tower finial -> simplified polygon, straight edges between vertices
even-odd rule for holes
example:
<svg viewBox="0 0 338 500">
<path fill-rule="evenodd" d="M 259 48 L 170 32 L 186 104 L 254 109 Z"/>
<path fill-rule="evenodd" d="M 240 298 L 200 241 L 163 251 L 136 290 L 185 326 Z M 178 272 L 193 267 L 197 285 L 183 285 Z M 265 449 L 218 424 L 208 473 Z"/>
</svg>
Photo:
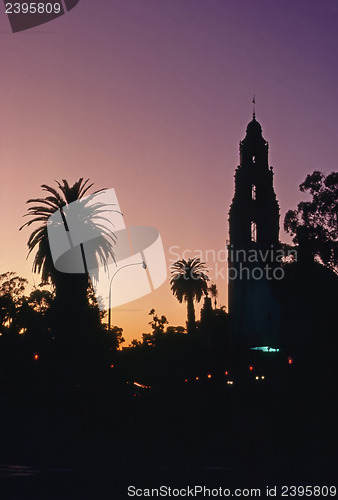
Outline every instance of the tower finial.
<svg viewBox="0 0 338 500">
<path fill-rule="evenodd" d="M 253 104 L 253 119 L 255 119 L 255 106 L 256 102 L 255 99 L 255 95 L 254 93 L 252 102 Z"/>
</svg>

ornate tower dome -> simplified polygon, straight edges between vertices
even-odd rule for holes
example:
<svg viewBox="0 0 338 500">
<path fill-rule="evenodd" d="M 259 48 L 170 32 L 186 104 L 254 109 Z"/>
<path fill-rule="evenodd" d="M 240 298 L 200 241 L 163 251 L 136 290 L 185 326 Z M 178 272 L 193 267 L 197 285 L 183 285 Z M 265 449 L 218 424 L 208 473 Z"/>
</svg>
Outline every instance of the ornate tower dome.
<svg viewBox="0 0 338 500">
<path fill-rule="evenodd" d="M 250 137 L 254 137 L 261 136 L 262 134 L 262 128 L 260 124 L 256 119 L 255 117 L 255 113 L 254 112 L 253 118 L 248 124 L 246 130 L 246 135 Z"/>
</svg>

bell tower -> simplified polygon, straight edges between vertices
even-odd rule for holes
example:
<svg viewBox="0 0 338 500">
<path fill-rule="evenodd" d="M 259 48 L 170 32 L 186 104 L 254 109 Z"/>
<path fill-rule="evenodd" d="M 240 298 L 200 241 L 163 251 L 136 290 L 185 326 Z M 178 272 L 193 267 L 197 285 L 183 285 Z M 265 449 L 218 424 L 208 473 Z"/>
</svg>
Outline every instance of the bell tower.
<svg viewBox="0 0 338 500">
<path fill-rule="evenodd" d="M 278 260 L 279 238 L 279 205 L 273 188 L 273 169 L 269 166 L 268 159 L 269 145 L 262 135 L 262 129 L 260 124 L 256 119 L 254 109 L 253 118 L 247 126 L 245 138 L 240 143 L 240 164 L 235 171 L 235 191 L 229 214 L 229 224 L 230 242 L 228 249 L 229 272 L 228 277 L 229 312 L 232 319 L 234 340 L 248 344 L 252 347 L 260 345 L 275 345 L 278 341 L 279 308 L 273 293 L 273 282 L 281 277 L 281 266 Z"/>
</svg>

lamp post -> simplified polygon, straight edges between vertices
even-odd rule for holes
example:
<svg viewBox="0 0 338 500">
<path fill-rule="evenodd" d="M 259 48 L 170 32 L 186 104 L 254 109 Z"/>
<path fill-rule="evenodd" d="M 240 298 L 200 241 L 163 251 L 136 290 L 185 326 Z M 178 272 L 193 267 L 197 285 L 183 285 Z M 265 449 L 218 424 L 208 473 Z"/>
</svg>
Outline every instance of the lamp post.
<svg viewBox="0 0 338 500">
<path fill-rule="evenodd" d="M 136 265 L 143 265 L 141 266 L 145 269 L 147 269 L 147 266 L 144 260 L 142 262 L 127 264 L 118 269 L 117 270 L 113 275 L 110 280 L 109 287 L 109 301 L 108 320 L 108 332 L 110 332 L 111 328 L 111 288 L 112 282 L 117 273 L 124 268 Z"/>
</svg>

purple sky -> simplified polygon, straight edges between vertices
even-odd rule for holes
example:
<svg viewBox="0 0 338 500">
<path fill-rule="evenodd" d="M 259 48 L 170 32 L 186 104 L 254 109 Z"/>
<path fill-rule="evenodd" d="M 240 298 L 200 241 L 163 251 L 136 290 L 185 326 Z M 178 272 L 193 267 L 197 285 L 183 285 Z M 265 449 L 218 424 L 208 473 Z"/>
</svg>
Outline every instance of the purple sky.
<svg viewBox="0 0 338 500">
<path fill-rule="evenodd" d="M 90 177 L 97 188 L 114 186 L 128 225 L 149 225 L 160 229 L 168 258 L 171 245 L 190 250 L 223 249 L 227 233 L 227 216 L 233 193 L 233 174 L 239 161 L 238 146 L 252 113 L 251 96 L 256 93 L 257 117 L 270 144 L 270 161 L 275 171 L 275 188 L 283 220 L 286 210 L 295 207 L 302 197 L 297 188 L 307 174 L 317 169 L 327 172 L 336 170 L 337 116 L 337 86 L 338 8 L 336 0 L 109 0 L 82 0 L 74 10 L 49 24 L 13 35 L 2 3 L 0 13 L 1 109 L 0 162 L 2 175 L 0 185 L 2 240 L 0 250 L 0 273 L 13 269 L 33 283 L 30 260 L 26 261 L 28 231 L 18 232 L 27 199 L 41 195 L 40 185 L 64 178 L 72 182 L 81 177 Z M 148 330 L 148 312 L 153 307 L 173 324 L 185 324 L 186 309 L 173 298 L 166 283 L 151 295 L 113 311 L 113 322 L 123 327 L 127 341 Z M 226 304 L 226 280 L 217 279 L 220 304 Z M 215 274 L 212 262 L 208 262 L 211 276 Z"/>
</svg>

